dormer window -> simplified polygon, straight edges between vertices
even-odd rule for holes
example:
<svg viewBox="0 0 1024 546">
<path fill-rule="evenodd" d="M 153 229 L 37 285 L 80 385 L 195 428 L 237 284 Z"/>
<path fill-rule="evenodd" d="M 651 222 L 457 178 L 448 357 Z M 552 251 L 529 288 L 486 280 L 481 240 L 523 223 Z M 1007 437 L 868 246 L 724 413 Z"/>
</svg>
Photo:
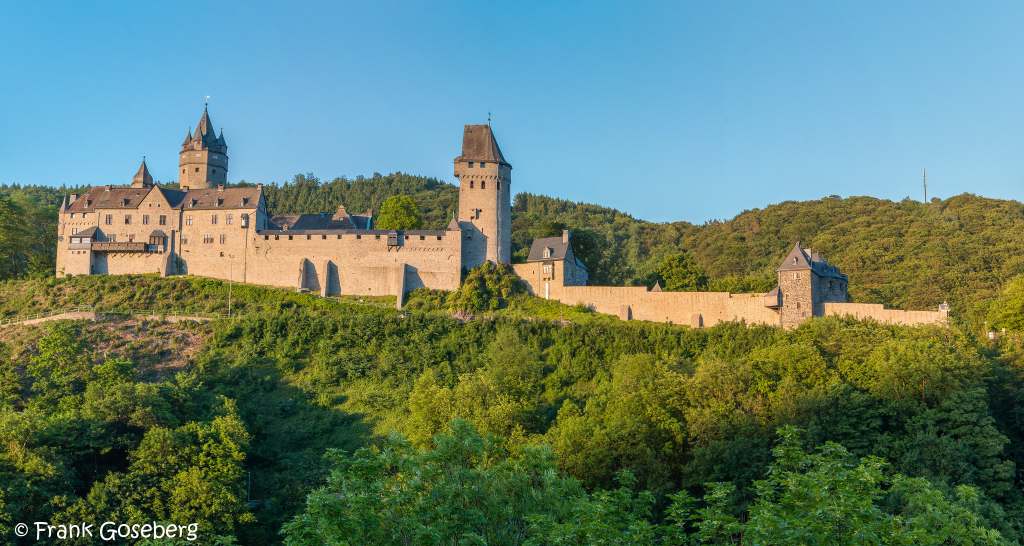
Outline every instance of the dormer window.
<svg viewBox="0 0 1024 546">
<path fill-rule="evenodd" d="M 223 198 L 218 198 L 217 201 L 217 205 L 218 207 L 223 206 L 223 202 L 224 202 Z"/>
<path fill-rule="evenodd" d="M 91 206 L 92 202 L 91 198 L 86 200 L 86 205 L 84 206 L 88 207 Z"/>
<path fill-rule="evenodd" d="M 248 205 L 249 199 L 248 197 L 242 197 L 241 202 L 242 205 L 244 206 Z"/>
<path fill-rule="evenodd" d="M 553 253 L 553 249 L 549 247 L 545 247 L 543 253 L 543 257 L 546 258 L 551 258 Z"/>
<path fill-rule="evenodd" d="M 123 198 L 122 201 L 122 206 L 128 206 L 129 202 L 129 199 L 127 198 Z"/>
<path fill-rule="evenodd" d="M 193 198 L 190 201 L 190 207 L 195 207 L 197 203 L 197 199 Z"/>
</svg>

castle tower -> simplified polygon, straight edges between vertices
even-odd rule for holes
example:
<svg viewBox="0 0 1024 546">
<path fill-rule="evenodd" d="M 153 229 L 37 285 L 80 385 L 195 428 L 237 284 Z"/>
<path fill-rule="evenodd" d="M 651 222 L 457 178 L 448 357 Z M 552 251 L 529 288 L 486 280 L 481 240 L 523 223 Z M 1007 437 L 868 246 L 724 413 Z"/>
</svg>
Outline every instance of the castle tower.
<svg viewBox="0 0 1024 546">
<path fill-rule="evenodd" d="M 847 285 L 848 278 L 819 254 L 809 249 L 804 249 L 798 241 L 777 269 L 781 304 L 779 308 L 781 325 L 786 328 L 794 327 L 810 317 L 825 315 L 825 303 L 845 303 L 848 299 Z"/>
<path fill-rule="evenodd" d="M 201 189 L 219 185 L 226 184 L 226 176 L 228 168 L 227 146 L 222 131 L 219 137 L 216 135 L 206 107 L 204 105 L 204 110 L 193 134 L 191 130 L 186 133 L 179 156 L 179 186 L 195 189 Z"/>
<path fill-rule="evenodd" d="M 462 154 L 454 160 L 454 175 L 460 180 L 458 220 L 463 230 L 463 266 L 469 269 L 487 261 L 506 264 L 511 261 L 511 204 L 510 197 L 511 165 L 505 160 L 489 125 L 465 125 L 464 132 Z"/>
</svg>

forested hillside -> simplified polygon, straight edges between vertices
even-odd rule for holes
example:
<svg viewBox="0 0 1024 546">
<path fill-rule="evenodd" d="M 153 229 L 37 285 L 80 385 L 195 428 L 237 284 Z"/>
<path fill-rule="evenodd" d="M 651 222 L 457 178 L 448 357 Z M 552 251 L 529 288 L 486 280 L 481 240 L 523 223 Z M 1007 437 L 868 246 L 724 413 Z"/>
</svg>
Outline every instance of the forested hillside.
<svg viewBox="0 0 1024 546">
<path fill-rule="evenodd" d="M 17 521 L 198 522 L 203 543 L 374 544 L 1018 544 L 1024 531 L 1021 469 L 1024 464 L 1024 283 L 1014 280 L 991 308 L 1008 332 L 994 343 L 982 342 L 956 328 L 911 328 L 817 318 L 792 331 L 728 324 L 706 329 L 622 321 L 565 308 L 569 321 L 521 317 L 522 303 L 497 270 L 469 275 L 487 289 L 474 318 L 453 318 L 447 311 L 395 310 L 385 301 L 327 299 L 281 290 L 234 285 L 235 317 L 204 324 L 125 320 L 0 327 L 0 535 L 9 537 Z M 6 316 L 73 306 L 214 312 L 226 310 L 228 286 L 210 279 L 121 276 L 0 282 L 0 314 Z M 447 303 L 468 305 L 457 292 Z"/>
<path fill-rule="evenodd" d="M 909 200 L 895 202 L 867 197 L 829 198 L 803 202 L 790 201 L 742 213 L 730 220 L 696 225 L 685 222 L 655 223 L 641 221 L 615 209 L 520 193 L 513 204 L 513 252 L 516 259 L 524 259 L 532 238 L 554 235 L 566 227 L 574 230 L 577 252 L 590 268 L 594 284 L 650 284 L 665 257 L 685 251 L 706 274 L 710 290 L 765 291 L 774 286 L 774 268 L 796 240 L 820 252 L 850 276 L 850 294 L 855 301 L 882 303 L 899 308 L 931 309 L 946 300 L 953 305 L 953 315 L 981 328 L 985 307 L 1009 278 L 1024 271 L 1024 204 L 966 194 L 925 204 Z M 264 186 L 271 212 L 329 212 L 342 203 L 352 212 L 378 208 L 385 198 L 399 193 L 412 196 L 422 211 L 425 227 L 443 227 L 457 207 L 457 188 L 438 180 L 398 173 L 361 178 L 320 181 L 312 175 L 299 175 L 287 184 Z M 0 276 L 8 278 L 52 272 L 55 211 L 64 190 L 38 187 L 15 188 L 0 186 L 0 248 L 6 258 Z"/>
</svg>

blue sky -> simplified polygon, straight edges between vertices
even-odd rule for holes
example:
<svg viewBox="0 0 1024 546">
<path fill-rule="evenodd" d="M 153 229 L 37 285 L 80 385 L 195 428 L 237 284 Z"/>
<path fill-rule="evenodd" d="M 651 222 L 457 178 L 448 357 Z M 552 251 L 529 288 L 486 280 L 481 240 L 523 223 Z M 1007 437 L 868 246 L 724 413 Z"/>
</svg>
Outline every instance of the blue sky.
<svg viewBox="0 0 1024 546">
<path fill-rule="evenodd" d="M 67 184 L 128 183 L 144 153 L 156 179 L 173 180 L 178 150 L 186 129 L 197 121 L 206 94 L 215 126 L 224 127 L 231 159 L 230 180 L 281 182 L 302 171 L 324 178 L 400 171 L 453 180 L 451 160 L 459 151 L 462 124 L 484 122 L 490 110 L 498 139 L 513 168 L 513 189 L 602 204 L 654 221 L 726 219 L 746 209 L 828 195 L 921 196 L 921 168 L 928 167 L 930 194 L 945 197 L 964 192 L 1024 200 L 1024 108 L 1024 2 L 407 2 L 247 3 L 136 2 L 8 3 L 0 20 L 0 183 Z"/>
</svg>

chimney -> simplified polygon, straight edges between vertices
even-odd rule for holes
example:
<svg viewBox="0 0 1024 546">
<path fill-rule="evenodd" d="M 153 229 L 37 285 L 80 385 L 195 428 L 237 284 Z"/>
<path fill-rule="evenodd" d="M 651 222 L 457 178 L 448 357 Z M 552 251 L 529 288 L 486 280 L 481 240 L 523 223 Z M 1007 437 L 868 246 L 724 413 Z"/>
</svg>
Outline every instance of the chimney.
<svg viewBox="0 0 1024 546">
<path fill-rule="evenodd" d="M 565 229 L 563 230 L 562 231 L 562 243 L 564 244 L 568 244 L 569 242 L 569 230 Z"/>
<path fill-rule="evenodd" d="M 75 193 L 71 193 L 73 194 L 70 194 L 70 199 L 69 204 L 72 203 L 74 203 L 79 198 L 79 194 Z"/>
<path fill-rule="evenodd" d="M 224 185 L 222 184 L 218 184 L 217 187 L 217 191 L 219 192 L 223 192 L 224 190 Z"/>
</svg>

